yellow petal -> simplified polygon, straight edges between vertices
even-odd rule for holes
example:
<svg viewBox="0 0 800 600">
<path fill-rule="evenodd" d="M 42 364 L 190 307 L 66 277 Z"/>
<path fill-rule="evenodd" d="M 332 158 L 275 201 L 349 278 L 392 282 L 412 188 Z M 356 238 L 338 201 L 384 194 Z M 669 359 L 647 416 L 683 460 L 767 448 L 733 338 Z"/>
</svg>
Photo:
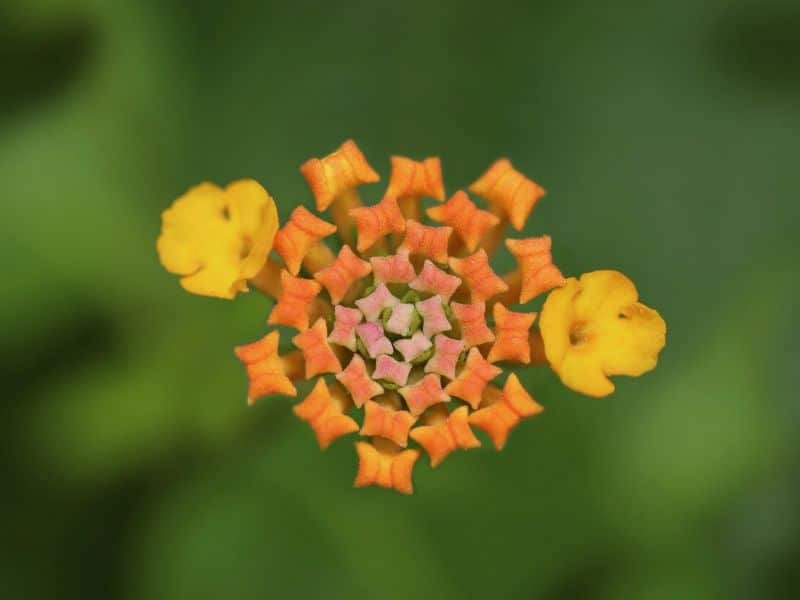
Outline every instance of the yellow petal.
<svg viewBox="0 0 800 600">
<path fill-rule="evenodd" d="M 600 397 L 613 393 L 614 385 L 607 377 L 615 375 L 638 376 L 656 367 L 659 352 L 665 346 L 666 324 L 656 311 L 638 302 L 638 293 L 633 283 L 621 273 L 614 271 L 596 271 L 582 275 L 580 280 L 569 278 L 563 287 L 550 293 L 543 307 L 540 320 L 540 329 L 548 361 L 566 386 L 588 395 Z"/>
<path fill-rule="evenodd" d="M 157 250 L 162 264 L 168 271 L 182 276 L 181 285 L 190 293 L 231 299 L 239 292 L 247 290 L 247 280 L 255 276 L 264 265 L 278 227 L 278 218 L 275 203 L 266 190 L 254 180 L 242 180 L 231 183 L 224 189 L 210 183 L 204 183 L 190 189 L 162 214 L 162 231 L 157 243 Z"/>
</svg>

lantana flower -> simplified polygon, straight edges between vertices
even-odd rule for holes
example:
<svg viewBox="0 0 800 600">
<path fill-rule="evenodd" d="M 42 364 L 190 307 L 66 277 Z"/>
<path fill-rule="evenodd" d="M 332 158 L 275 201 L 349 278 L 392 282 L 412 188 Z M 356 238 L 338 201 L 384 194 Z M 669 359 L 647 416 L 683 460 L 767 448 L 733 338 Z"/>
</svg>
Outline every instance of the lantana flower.
<svg viewBox="0 0 800 600">
<path fill-rule="evenodd" d="M 550 236 L 525 237 L 522 233 L 506 238 L 507 225 L 521 233 L 545 190 L 502 158 L 467 188 L 446 196 L 440 158 L 392 157 L 388 188 L 376 203 L 362 203 L 358 187 L 377 182 L 380 177 L 351 139 L 329 155 L 308 160 L 300 169 L 310 188 L 318 214 L 299 205 L 279 230 L 273 198 L 255 181 L 236 182 L 223 189 L 207 183 L 191 189 L 164 213 L 158 253 L 166 269 L 183 276 L 182 285 L 192 293 L 231 298 L 251 285 L 275 301 L 265 320 L 295 330 L 283 348 L 278 330 L 270 328 L 260 340 L 235 348 L 249 378 L 248 403 L 266 396 L 304 396 L 294 406 L 294 413 L 309 425 L 322 449 L 344 436 L 358 436 L 356 487 L 374 485 L 412 494 L 412 473 L 422 452 L 428 455 L 432 467 L 438 467 L 452 452 L 479 448 L 484 434 L 499 451 L 520 422 L 544 411 L 511 368 L 547 364 L 569 388 L 591 396 L 606 396 L 615 390 L 610 375 L 638 376 L 654 368 L 665 341 L 666 325 L 656 311 L 639 302 L 634 283 L 617 271 L 597 271 L 566 279 L 553 261 Z M 518 266 L 511 273 L 496 273 L 492 257 L 503 240 Z M 548 292 L 539 316 L 529 303 Z"/>
</svg>

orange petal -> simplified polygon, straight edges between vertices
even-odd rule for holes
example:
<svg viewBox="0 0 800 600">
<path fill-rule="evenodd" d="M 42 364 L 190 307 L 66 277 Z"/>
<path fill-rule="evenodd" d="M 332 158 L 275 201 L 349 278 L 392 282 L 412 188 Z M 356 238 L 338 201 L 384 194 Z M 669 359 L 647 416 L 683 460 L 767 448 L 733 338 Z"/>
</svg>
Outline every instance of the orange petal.
<svg viewBox="0 0 800 600">
<path fill-rule="evenodd" d="M 483 430 L 488 433 L 497 449 L 502 449 L 506 442 L 510 432 L 519 422 L 523 418 L 533 416 L 541 412 L 544 408 L 537 403 L 522 386 L 516 375 L 512 373 L 507 379 L 501 395 L 495 401 L 485 408 L 481 408 L 469 416 L 469 423 Z"/>
<path fill-rule="evenodd" d="M 260 397 L 275 393 L 296 397 L 297 391 L 285 373 L 284 364 L 278 353 L 278 348 L 280 335 L 278 331 L 272 331 L 259 341 L 235 348 L 235 354 L 244 365 L 249 379 L 248 404 L 251 404 Z"/>
<path fill-rule="evenodd" d="M 359 460 L 358 472 L 354 483 L 356 487 L 375 485 L 407 494 L 413 494 L 413 488 L 411 476 L 414 465 L 420 454 L 419 450 L 406 450 L 400 451 L 398 447 L 388 440 L 376 439 L 374 445 L 367 442 L 356 442 L 356 449 Z"/>
<path fill-rule="evenodd" d="M 406 254 L 396 254 L 396 255 L 373 257 L 370 260 L 374 274 L 375 283 L 408 283 L 417 277 L 413 267 Z"/>
<path fill-rule="evenodd" d="M 470 304 L 463 304 L 456 302 L 452 302 L 450 306 L 461 327 L 461 336 L 468 347 L 477 346 L 486 343 L 494 341 L 495 336 L 491 329 L 487 326 L 485 318 L 486 306 L 484 302 L 478 302 Z"/>
<path fill-rule="evenodd" d="M 353 283 L 369 274 L 372 269 L 371 265 L 357 256 L 348 245 L 344 245 L 340 251 L 335 261 L 328 267 L 323 269 L 315 274 L 314 278 L 324 286 L 329 293 L 334 304 L 340 303 Z"/>
<path fill-rule="evenodd" d="M 398 249 L 402 252 L 428 257 L 439 263 L 447 263 L 449 238 L 453 231 L 451 227 L 434 227 L 423 225 L 414 220 L 406 220 L 406 236 Z"/>
<path fill-rule="evenodd" d="M 387 196 L 374 206 L 368 207 L 359 207 L 351 210 L 350 214 L 355 220 L 358 233 L 357 251 L 362 252 L 373 246 L 378 240 L 391 233 L 399 233 L 404 231 L 406 224 L 395 198 Z"/>
<path fill-rule="evenodd" d="M 379 436 L 390 440 L 399 446 L 407 447 L 407 439 L 410 428 L 417 419 L 406 410 L 395 410 L 383 406 L 369 399 L 364 405 L 365 413 L 363 425 L 360 431 L 361 436 Z"/>
<path fill-rule="evenodd" d="M 305 162 L 299 169 L 305 178 L 315 198 L 317 210 L 322 211 L 326 210 L 335 199 L 350 190 L 362 184 L 377 182 L 380 178 L 368 163 L 365 157 L 353 140 L 347 140 L 335 151 L 321 159 L 313 158 Z"/>
<path fill-rule="evenodd" d="M 307 422 L 315 432 L 320 448 L 324 450 L 337 438 L 358 431 L 358 423 L 344 413 L 350 407 L 351 403 L 346 395 L 336 388 L 332 392 L 321 377 L 311 392 L 303 401 L 292 408 L 298 417 Z"/>
<path fill-rule="evenodd" d="M 450 453 L 459 448 L 466 449 L 479 447 L 481 444 L 470 428 L 468 418 L 468 410 L 466 406 L 461 406 L 450 414 L 445 421 L 434 425 L 425 425 L 414 428 L 410 433 L 410 437 L 422 446 L 430 457 L 432 467 L 438 466 Z"/>
<path fill-rule="evenodd" d="M 285 261 L 288 271 L 294 275 L 298 274 L 304 258 L 321 239 L 335 232 L 337 227 L 315 216 L 304 207 L 298 206 L 292 213 L 289 220 L 276 234 L 274 244 L 274 249 Z"/>
<path fill-rule="evenodd" d="M 483 197 L 497 210 L 507 217 L 516 230 L 521 230 L 535 205 L 546 193 L 544 189 L 515 169 L 508 159 L 500 159 L 493 164 L 482 176 L 469 187 L 470 191 Z"/>
<path fill-rule="evenodd" d="M 442 390 L 440 376 L 435 374 L 427 374 L 420 380 L 413 385 L 402 387 L 398 391 L 405 401 L 412 415 L 417 416 L 424 412 L 427 408 L 435 404 L 440 403 L 448 402 L 450 399 L 449 395 Z"/>
<path fill-rule="evenodd" d="M 451 269 L 464 281 L 471 293 L 472 302 L 484 302 L 493 296 L 508 289 L 507 284 L 494 272 L 489 264 L 488 257 L 485 250 L 481 249 L 464 259 L 450 258 L 449 262 Z"/>
<path fill-rule="evenodd" d="M 292 341 L 303 353 L 305 360 L 305 378 L 310 379 L 317 375 L 325 373 L 339 373 L 342 369 L 340 362 L 328 344 L 328 332 L 325 320 L 320 317 L 311 328 L 295 336 Z"/>
<path fill-rule="evenodd" d="M 428 216 L 435 221 L 439 222 L 451 227 L 466 246 L 469 252 L 474 252 L 487 231 L 498 224 L 500 220 L 497 216 L 488 211 L 480 209 L 472 202 L 464 191 L 459 190 L 444 204 L 427 209 Z"/>
<path fill-rule="evenodd" d="M 316 281 L 293 276 L 284 270 L 281 274 L 281 293 L 268 318 L 268 323 L 290 326 L 302 331 L 308 329 L 310 308 L 312 301 L 321 291 L 321 287 Z"/>
<path fill-rule="evenodd" d="M 484 359 L 479 350 L 473 347 L 469 353 L 464 367 L 456 379 L 449 383 L 445 388 L 445 392 L 454 397 L 460 398 L 469 404 L 473 410 L 478 409 L 481 402 L 484 389 L 491 380 L 501 374 L 502 370 Z"/>
<path fill-rule="evenodd" d="M 565 279 L 560 271 L 552 262 L 551 247 L 551 238 L 547 235 L 540 237 L 534 237 L 522 239 L 507 239 L 505 243 L 509 250 L 515 258 L 520 269 L 522 285 L 519 302 L 525 303 L 542 293 L 565 284 Z"/>
<path fill-rule="evenodd" d="M 496 327 L 496 339 L 487 357 L 490 362 L 507 361 L 513 361 L 528 364 L 530 360 L 530 344 L 529 337 L 531 328 L 538 313 L 524 313 L 509 311 L 503 304 L 498 302 L 494 307 L 494 315 Z"/>
<path fill-rule="evenodd" d="M 444 187 L 441 168 L 441 163 L 439 157 L 430 157 L 420 161 L 415 161 L 409 158 L 397 156 L 391 156 L 391 162 L 392 170 L 386 195 L 398 198 L 417 197 L 431 197 L 441 201 L 444 200 Z"/>
<path fill-rule="evenodd" d="M 354 354 L 350 362 L 346 368 L 335 376 L 349 392 L 356 406 L 360 408 L 365 402 L 371 398 L 381 394 L 384 390 L 381 386 L 370 378 L 366 368 L 366 364 L 359 354 Z"/>
</svg>

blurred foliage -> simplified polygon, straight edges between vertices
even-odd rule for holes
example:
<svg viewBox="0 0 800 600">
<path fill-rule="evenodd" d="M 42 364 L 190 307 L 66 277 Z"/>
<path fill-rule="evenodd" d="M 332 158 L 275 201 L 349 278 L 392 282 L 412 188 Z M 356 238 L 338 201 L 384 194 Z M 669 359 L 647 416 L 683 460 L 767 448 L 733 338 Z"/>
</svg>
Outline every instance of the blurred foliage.
<svg viewBox="0 0 800 600">
<path fill-rule="evenodd" d="M 516 2 L 294 3 L 102 0 L 6 0 L 0 7 L 0 180 L 5 184 L 5 218 L 0 220 L 2 368 L 6 400 L 2 405 L 3 533 L 0 586 L 8 598 L 432 597 L 571 598 L 787 598 L 800 591 L 800 497 L 795 312 L 798 284 L 797 132 L 800 128 L 800 6 L 790 0 L 680 0 L 668 3 Z M 658 308 L 669 324 L 668 344 L 658 370 L 640 380 L 620 382 L 616 395 L 598 402 L 564 391 L 551 373 L 529 369 L 523 376 L 547 412 L 518 429 L 501 455 L 485 449 L 455 456 L 434 473 L 420 460 L 411 499 L 376 490 L 352 491 L 355 455 L 346 441 L 323 454 L 282 397 L 245 408 L 243 374 L 230 349 L 262 335 L 269 302 L 254 294 L 231 303 L 187 296 L 158 265 L 154 249 L 160 211 L 192 183 L 255 176 L 277 197 L 282 216 L 311 198 L 296 168 L 309 156 L 325 154 L 348 136 L 356 139 L 385 178 L 390 154 L 442 155 L 448 190 L 466 185 L 500 154 L 549 188 L 528 229 L 553 235 L 556 261 L 572 274 L 603 267 L 620 269 L 636 280 L 644 301 Z"/>
</svg>

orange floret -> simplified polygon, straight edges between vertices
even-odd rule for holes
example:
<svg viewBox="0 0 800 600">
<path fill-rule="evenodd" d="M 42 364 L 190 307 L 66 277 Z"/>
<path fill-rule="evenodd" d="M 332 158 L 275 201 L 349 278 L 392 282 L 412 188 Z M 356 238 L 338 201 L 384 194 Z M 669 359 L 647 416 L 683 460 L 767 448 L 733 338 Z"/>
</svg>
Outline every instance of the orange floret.
<svg viewBox="0 0 800 600">
<path fill-rule="evenodd" d="M 477 346 L 486 343 L 494 341 L 495 335 L 486 323 L 485 316 L 486 307 L 484 302 L 478 302 L 470 304 L 463 304 L 453 301 L 450 305 L 454 315 L 460 324 L 461 330 L 461 336 L 468 347 Z"/>
<path fill-rule="evenodd" d="M 485 431 L 491 438 L 495 446 L 499 450 L 503 448 L 510 432 L 519 422 L 523 418 L 533 416 L 543 411 L 543 407 L 537 403 L 522 386 L 516 375 L 512 373 L 508 378 L 499 397 L 487 407 L 478 410 L 469 416 L 469 423 Z"/>
<path fill-rule="evenodd" d="M 318 295 L 321 290 L 320 284 L 313 280 L 293 276 L 284 270 L 281 274 L 281 293 L 268 318 L 268 324 L 276 324 L 290 326 L 302 331 L 308 329 L 310 308 L 313 299 Z"/>
<path fill-rule="evenodd" d="M 472 302 L 484 302 L 493 296 L 508 289 L 508 285 L 494 272 L 489 264 L 488 254 L 480 248 L 477 252 L 463 259 L 455 258 L 450 258 L 449 263 L 455 274 L 461 277 L 471 292 Z"/>
<path fill-rule="evenodd" d="M 498 302 L 494 307 L 493 311 L 496 327 L 496 339 L 487 357 L 490 362 L 507 361 L 513 361 L 528 364 L 530 360 L 530 343 L 529 339 L 530 329 L 537 316 L 537 313 L 524 313 L 509 311 L 503 304 Z"/>
<path fill-rule="evenodd" d="M 427 425 L 414 428 L 410 433 L 410 437 L 422 446 L 429 455 L 432 467 L 436 467 L 452 452 L 457 449 L 468 449 L 480 447 L 481 443 L 471 430 L 468 419 L 468 410 L 466 406 L 461 406 L 450 414 L 444 421 L 434 425 Z"/>
<path fill-rule="evenodd" d="M 494 209 L 507 217 L 513 227 L 519 231 L 523 228 L 528 217 L 536 204 L 546 193 L 544 189 L 515 169 L 508 159 L 500 159 L 490 166 L 488 170 L 476 181 L 469 187 L 470 191 L 487 199 Z"/>
<path fill-rule="evenodd" d="M 358 472 L 354 483 L 355 487 L 374 485 L 389 489 L 393 489 L 404 494 L 413 494 L 413 486 L 411 476 L 414 465 L 421 453 L 417 450 L 401 450 L 392 442 L 378 438 L 373 440 L 373 444 L 366 442 L 356 442 L 356 449 L 359 460 Z"/>
<path fill-rule="evenodd" d="M 491 380 L 501 374 L 502 370 L 485 360 L 477 348 L 472 348 L 468 354 L 465 366 L 456 379 L 450 382 L 445 388 L 445 392 L 468 403 L 474 410 L 478 409 L 482 399 L 483 390 Z"/>
<path fill-rule="evenodd" d="M 291 274 L 297 275 L 305 257 L 320 240 L 336 232 L 337 227 L 315 216 L 304 207 L 300 206 L 292 211 L 289 221 L 276 233 L 273 247 L 286 263 L 286 267 Z"/>
<path fill-rule="evenodd" d="M 383 387 L 371 379 L 367 371 L 366 364 L 360 355 L 355 354 L 346 368 L 335 376 L 339 381 L 348 391 L 353 399 L 355 405 L 359 408 L 368 400 L 383 393 Z"/>
<path fill-rule="evenodd" d="M 286 374 L 284 360 L 278 355 L 278 348 L 280 335 L 278 331 L 272 331 L 259 341 L 247 345 L 236 347 L 234 350 L 236 355 L 245 366 L 249 381 L 249 386 L 247 399 L 249 405 L 259 398 L 266 395 L 275 393 L 291 396 L 296 396 L 297 392 Z"/>
<path fill-rule="evenodd" d="M 333 303 L 338 304 L 344 297 L 352 284 L 369 274 L 372 269 L 370 263 L 359 258 L 348 245 L 344 245 L 340 251 L 335 261 L 328 267 L 323 269 L 315 274 L 314 278 L 324 286 L 329 293 Z"/>
<path fill-rule="evenodd" d="M 441 168 L 441 163 L 439 157 L 430 157 L 420 161 L 415 161 L 409 158 L 397 156 L 391 156 L 391 162 L 392 170 L 386 195 L 398 198 L 417 197 L 425 196 L 434 198 L 440 201 L 444 201 L 444 187 Z"/>
<path fill-rule="evenodd" d="M 440 206 L 430 207 L 426 212 L 431 219 L 452 227 L 455 232 L 464 243 L 469 252 L 475 251 L 484 235 L 490 228 L 497 225 L 500 221 L 497 216 L 488 211 L 480 209 L 472 202 L 464 191 L 459 190 L 446 202 Z"/>
<path fill-rule="evenodd" d="M 365 412 L 363 425 L 359 433 L 363 436 L 379 436 L 390 440 L 399 446 L 406 447 L 409 430 L 417 419 L 406 410 L 395 410 L 382 406 L 375 401 L 369 400 L 364 404 Z"/>
<path fill-rule="evenodd" d="M 338 373 L 343 369 L 337 357 L 328 344 L 328 336 L 327 325 L 324 319 L 319 318 L 311 328 L 295 336 L 292 340 L 295 346 L 302 351 L 305 361 L 305 376 L 307 380 L 317 375 L 325 373 Z"/>
<path fill-rule="evenodd" d="M 448 245 L 450 236 L 453 231 L 451 227 L 435 227 L 423 225 L 414 220 L 406 220 L 406 236 L 399 247 L 399 251 L 411 254 L 426 256 L 439 263 L 447 263 L 448 257 Z"/>
<path fill-rule="evenodd" d="M 405 220 L 394 197 L 387 196 L 374 206 L 368 207 L 359 207 L 350 210 L 350 215 L 355 219 L 358 236 L 357 251 L 362 252 L 373 246 L 378 240 L 391 233 L 400 233 L 404 231 L 406 226 Z"/>
<path fill-rule="evenodd" d="M 521 290 L 519 302 L 525 303 L 542 293 L 556 287 L 560 287 L 565 283 L 565 279 L 560 271 L 552 262 L 551 247 L 551 237 L 546 235 L 541 237 L 534 237 L 522 239 L 507 239 L 505 243 L 509 250 L 515 258 L 519 267 L 521 275 Z"/>
<path fill-rule="evenodd" d="M 324 450 L 337 438 L 358 431 L 358 425 L 355 420 L 345 414 L 346 410 L 350 408 L 351 403 L 347 395 L 343 393 L 335 386 L 332 392 L 326 384 L 324 379 L 320 378 L 311 392 L 302 402 L 293 407 L 295 414 L 310 425 L 316 435 L 320 448 Z"/>
<path fill-rule="evenodd" d="M 430 373 L 414 384 L 400 388 L 398 392 L 404 399 L 412 415 L 418 416 L 431 406 L 440 403 L 448 402 L 450 399 L 449 395 L 442 389 L 440 376 L 436 374 Z"/>
<path fill-rule="evenodd" d="M 362 153 L 353 140 L 347 140 L 335 151 L 321 159 L 313 158 L 305 162 L 299 169 L 305 178 L 315 198 L 317 210 L 322 211 L 326 210 L 335 199 L 350 190 L 362 184 L 377 182 L 381 177 L 373 170 Z"/>
</svg>

